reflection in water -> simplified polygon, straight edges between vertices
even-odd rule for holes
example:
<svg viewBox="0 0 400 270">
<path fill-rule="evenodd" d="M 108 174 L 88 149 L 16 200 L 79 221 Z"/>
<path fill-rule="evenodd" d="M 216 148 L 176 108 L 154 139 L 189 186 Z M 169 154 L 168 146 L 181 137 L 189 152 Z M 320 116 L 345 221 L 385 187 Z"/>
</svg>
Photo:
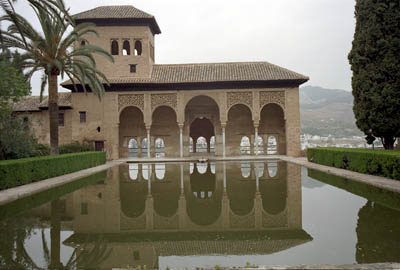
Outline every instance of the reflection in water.
<svg viewBox="0 0 400 270">
<path fill-rule="evenodd" d="M 358 216 L 357 229 L 356 229 L 358 241 L 356 251 L 356 259 L 358 263 L 394 262 L 399 261 L 400 255 L 400 225 L 400 212 L 386 207 L 384 207 L 379 204 L 368 201 L 359 211 Z"/>
</svg>

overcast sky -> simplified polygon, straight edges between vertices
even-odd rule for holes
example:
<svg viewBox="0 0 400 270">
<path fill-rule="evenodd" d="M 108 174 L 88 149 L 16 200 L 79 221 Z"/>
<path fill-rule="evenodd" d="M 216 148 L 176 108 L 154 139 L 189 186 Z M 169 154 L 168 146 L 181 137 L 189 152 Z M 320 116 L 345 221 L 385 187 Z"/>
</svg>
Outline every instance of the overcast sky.
<svg viewBox="0 0 400 270">
<path fill-rule="evenodd" d="M 310 77 L 308 84 L 328 88 L 351 90 L 351 73 L 347 58 L 353 37 L 355 24 L 354 15 L 355 0 L 129 0 L 64 0 L 73 14 L 103 5 L 132 5 L 155 16 L 162 33 L 156 36 L 155 48 L 156 60 L 157 64 L 179 63 L 222 62 L 249 61 L 266 61 L 292 70 Z M 30 8 L 24 0 L 19 0 L 17 4 L 17 11 L 34 22 L 38 25 Z M 38 95 L 40 84 L 37 76 L 32 83 L 32 91 L 34 95 Z"/>
</svg>

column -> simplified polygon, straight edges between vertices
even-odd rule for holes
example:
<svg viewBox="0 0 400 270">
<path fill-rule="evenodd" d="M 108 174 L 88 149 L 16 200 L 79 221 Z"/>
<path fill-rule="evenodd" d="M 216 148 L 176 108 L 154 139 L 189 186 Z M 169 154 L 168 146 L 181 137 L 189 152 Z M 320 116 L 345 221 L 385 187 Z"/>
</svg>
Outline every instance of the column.
<svg viewBox="0 0 400 270">
<path fill-rule="evenodd" d="M 224 192 L 226 192 L 227 185 L 226 180 L 226 165 L 224 161 L 223 166 L 223 184 Z"/>
<path fill-rule="evenodd" d="M 254 139 L 255 143 L 255 155 L 258 155 L 258 125 L 255 125 L 255 141 Z"/>
<path fill-rule="evenodd" d="M 184 192 L 184 176 L 183 178 L 184 174 L 183 165 L 182 163 L 180 166 L 180 172 L 181 188 L 181 194 L 185 193 Z"/>
<path fill-rule="evenodd" d="M 184 124 L 178 124 L 179 128 L 180 136 L 180 157 L 183 158 L 183 128 Z"/>
<path fill-rule="evenodd" d="M 142 144 L 141 137 L 137 137 L 136 140 L 137 138 L 138 153 L 138 158 L 141 157 L 142 157 Z"/>
<path fill-rule="evenodd" d="M 146 127 L 147 137 L 147 157 L 150 158 L 151 156 L 151 151 L 150 153 L 151 149 L 150 134 L 150 127 Z"/>
<path fill-rule="evenodd" d="M 223 157 L 226 157 L 226 147 L 225 132 L 226 123 L 221 123 L 222 131 L 222 145 Z"/>
</svg>

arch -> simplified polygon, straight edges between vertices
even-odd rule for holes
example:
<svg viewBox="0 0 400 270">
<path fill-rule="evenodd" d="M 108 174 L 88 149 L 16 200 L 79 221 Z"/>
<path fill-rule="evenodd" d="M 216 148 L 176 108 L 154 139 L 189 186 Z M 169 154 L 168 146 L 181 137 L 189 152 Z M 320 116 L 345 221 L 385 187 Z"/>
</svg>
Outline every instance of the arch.
<svg viewBox="0 0 400 270">
<path fill-rule="evenodd" d="M 219 113 L 220 111 L 220 109 L 218 103 L 215 99 L 215 97 L 207 93 L 202 93 L 201 95 L 197 95 L 192 97 L 186 102 L 185 107 L 185 111 L 187 107 L 187 106 L 195 100 L 198 99 L 202 99 L 203 103 L 205 101 L 209 101 L 205 103 L 212 103 L 217 106 L 218 110 Z"/>
<path fill-rule="evenodd" d="M 148 185 L 146 181 L 134 181 L 130 180 L 129 175 L 129 168 L 128 164 L 124 164 L 119 167 L 119 191 L 121 206 L 121 210 L 125 216 L 129 217 L 134 218 L 141 216 L 145 211 L 145 204 L 148 193 Z"/>
<path fill-rule="evenodd" d="M 142 166 L 142 176 L 144 180 L 151 181 L 152 170 L 152 166 L 151 164 L 143 163 Z"/>
<path fill-rule="evenodd" d="M 134 50 L 134 54 L 135 56 L 139 56 L 142 55 L 142 45 L 141 41 L 137 40 L 136 39 L 134 46 L 135 44 Z"/>
<path fill-rule="evenodd" d="M 218 192 L 217 187 L 216 175 L 212 174 L 209 165 L 205 174 L 200 174 L 196 169 L 190 176 L 190 185 L 185 186 L 186 190 L 187 206 L 187 214 L 191 221 L 198 225 L 207 226 L 205 225 L 210 225 L 217 221 L 221 214 L 222 205 L 221 198 L 221 192 Z"/>
<path fill-rule="evenodd" d="M 161 180 L 165 179 L 166 167 L 165 163 L 156 163 L 155 166 L 155 175 L 156 179 Z"/>
<path fill-rule="evenodd" d="M 194 149 L 194 147 L 193 149 L 194 145 L 193 138 L 191 137 L 189 137 L 189 153 L 193 153 Z"/>
<path fill-rule="evenodd" d="M 278 162 L 276 161 L 269 161 L 267 162 L 267 166 L 268 176 L 271 178 L 273 178 L 277 176 L 278 174 Z"/>
<path fill-rule="evenodd" d="M 139 175 L 139 164 L 137 163 L 130 163 L 128 166 L 129 172 L 129 176 L 131 180 L 137 180 Z"/>
<path fill-rule="evenodd" d="M 215 136 L 212 136 L 209 141 L 209 148 L 211 153 L 215 153 Z"/>
<path fill-rule="evenodd" d="M 265 169 L 264 163 L 255 163 L 255 173 L 259 178 L 263 177 L 264 173 L 264 169 Z"/>
<path fill-rule="evenodd" d="M 196 153 L 202 153 L 207 152 L 208 146 L 207 139 L 205 137 L 201 136 L 197 138 L 196 145 L 195 150 L 196 148 Z"/>
<path fill-rule="evenodd" d="M 119 149 L 120 157 L 125 158 L 130 155 L 139 156 L 141 139 L 146 136 L 146 132 L 144 120 L 144 116 L 142 112 L 138 107 L 134 106 L 127 106 L 121 110 L 119 117 Z M 133 142 L 132 139 L 135 139 L 138 147 L 137 148 L 138 151 L 135 149 L 131 151 L 130 150 L 129 144 Z"/>
<path fill-rule="evenodd" d="M 241 154 L 246 155 L 250 154 L 250 141 L 249 137 L 245 136 L 244 135 L 241 139 L 240 146 L 239 144 L 240 152 Z"/>
<path fill-rule="evenodd" d="M 250 112 L 252 116 L 252 120 L 253 118 L 253 109 L 247 104 L 239 102 L 238 102 L 236 103 L 235 103 L 228 107 L 227 112 L 227 114 L 228 116 L 230 111 L 233 107 L 238 106 L 245 106 Z"/>
<path fill-rule="evenodd" d="M 248 180 L 243 181 L 243 177 L 241 173 L 242 168 L 235 163 L 230 164 L 226 164 L 227 168 L 227 179 L 229 179 L 229 182 L 227 186 L 227 194 L 229 198 L 229 203 L 231 211 L 236 215 L 240 216 L 244 216 L 250 214 L 254 207 L 254 200 L 256 192 L 256 187 L 254 179 Z"/>
<path fill-rule="evenodd" d="M 287 184 L 285 178 L 279 178 L 277 179 L 269 179 L 260 183 L 260 191 L 262 199 L 263 208 L 268 214 L 276 215 L 284 211 L 286 207 L 287 195 Z"/>
<path fill-rule="evenodd" d="M 81 47 L 86 46 L 86 41 L 84 40 L 82 40 L 80 44 L 80 46 L 83 46 Z"/>
<path fill-rule="evenodd" d="M 155 147 L 153 150 L 156 157 L 163 156 L 178 156 L 180 151 L 179 144 L 179 127 L 177 121 L 177 115 L 175 110 L 171 107 L 162 105 L 154 109 L 152 113 L 152 122 L 150 132 L 152 136 L 158 140 L 162 140 L 163 144 L 163 149 Z M 158 141 L 154 141 L 154 145 L 157 146 Z"/>
<path fill-rule="evenodd" d="M 207 172 L 208 168 L 208 163 L 202 163 L 198 162 L 196 165 L 197 171 L 199 174 L 205 174 Z"/>
<path fill-rule="evenodd" d="M 210 162 L 209 164 L 211 173 L 215 175 L 216 173 L 216 163 L 214 162 Z"/>
<path fill-rule="evenodd" d="M 269 103 L 263 107 L 260 113 L 259 135 L 266 137 L 272 134 L 276 136 L 278 151 L 277 153 L 282 155 L 286 154 L 286 133 L 285 126 L 286 124 L 284 111 L 280 105 L 273 103 Z"/>
<path fill-rule="evenodd" d="M 122 55 L 130 55 L 130 44 L 129 40 L 124 40 L 123 42 L 123 46 Z"/>
<path fill-rule="evenodd" d="M 119 53 L 119 48 L 118 41 L 116 40 L 112 40 L 111 43 L 111 55 L 118 55 Z"/>
<path fill-rule="evenodd" d="M 278 152 L 278 145 L 277 140 L 275 136 L 271 135 L 272 136 L 268 136 L 266 150 L 267 148 L 267 154 L 277 154 Z"/>
<path fill-rule="evenodd" d="M 248 106 L 241 104 L 237 104 L 230 107 L 227 116 L 226 135 L 227 155 L 241 155 L 245 154 L 248 155 L 253 153 L 253 148 L 250 143 L 250 139 L 254 134 L 255 130 L 253 124 L 252 117 L 252 113 Z M 244 137 L 249 139 L 248 149 L 241 144 Z"/>
<path fill-rule="evenodd" d="M 164 157 L 165 155 L 165 144 L 163 139 L 161 138 L 157 138 L 155 141 L 154 148 L 155 146 L 155 157 Z"/>
<path fill-rule="evenodd" d="M 254 149 L 255 153 L 257 151 L 258 154 L 264 154 L 264 144 L 263 140 L 261 136 L 258 136 L 255 140 L 254 145 Z"/>
<path fill-rule="evenodd" d="M 144 139 L 143 137 L 141 144 L 141 148 L 142 156 L 147 156 L 148 148 L 148 141 L 146 136 Z"/>
<path fill-rule="evenodd" d="M 128 143 L 128 157 L 138 157 L 139 149 L 137 140 L 133 138 L 131 138 Z"/>
<path fill-rule="evenodd" d="M 249 178 L 251 174 L 251 165 L 250 161 L 244 161 L 240 163 L 241 173 L 243 178 Z"/>
</svg>

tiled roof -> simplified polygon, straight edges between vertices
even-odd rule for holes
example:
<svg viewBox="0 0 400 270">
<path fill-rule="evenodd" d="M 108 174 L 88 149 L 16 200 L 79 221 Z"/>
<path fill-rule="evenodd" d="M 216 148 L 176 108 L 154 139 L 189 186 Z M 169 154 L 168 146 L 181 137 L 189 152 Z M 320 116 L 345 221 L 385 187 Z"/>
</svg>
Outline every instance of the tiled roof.
<svg viewBox="0 0 400 270">
<path fill-rule="evenodd" d="M 26 97 L 21 97 L 21 98 L 18 102 L 14 103 L 11 105 L 14 111 L 19 112 L 38 111 L 40 111 L 39 105 L 40 103 L 40 97 L 38 96 L 24 96 Z"/>
<path fill-rule="evenodd" d="M 59 92 L 58 95 L 58 103 L 59 107 L 72 107 L 72 97 L 70 92 Z M 48 97 L 46 96 L 47 97 L 43 97 L 43 99 L 41 103 L 39 104 L 39 108 L 48 108 Z"/>
<path fill-rule="evenodd" d="M 136 23 L 145 22 L 149 23 L 152 30 L 154 34 L 160 34 L 161 31 L 158 25 L 154 16 L 136 8 L 130 5 L 116 5 L 114 6 L 102 6 L 76 14 L 72 16 L 76 21 L 78 23 L 87 21 L 91 21 L 96 23 L 103 22 L 109 23 L 111 21 L 117 21 L 125 23 L 129 22 L 134 24 Z"/>
<path fill-rule="evenodd" d="M 158 65 L 154 65 L 150 78 L 127 77 L 119 78 L 108 78 L 111 84 L 126 84 L 133 83 L 137 84 L 144 83 L 160 84 L 167 83 L 196 83 L 219 82 L 262 81 L 286 81 L 291 80 L 305 82 L 309 79 L 308 77 L 281 67 L 265 62 L 233 62 L 231 63 L 215 63 L 193 64 L 180 64 Z M 68 81 L 61 84 L 65 86 L 72 83 Z"/>
<path fill-rule="evenodd" d="M 21 97 L 21 98 L 18 102 L 14 103 L 11 105 L 14 111 L 16 112 L 20 112 L 41 111 L 39 110 L 44 109 L 48 108 L 48 98 L 49 97 L 45 96 L 42 98 L 42 102 L 40 102 L 40 96 L 24 96 L 26 97 Z M 59 107 L 72 107 L 72 103 L 71 94 L 70 92 L 62 92 L 60 93 L 59 94 Z"/>
<path fill-rule="evenodd" d="M 151 15 L 130 5 L 119 5 L 117 6 L 102 6 L 73 15 L 74 20 L 75 19 L 119 19 L 124 18 L 128 19 L 137 18 L 155 18 Z"/>
</svg>

